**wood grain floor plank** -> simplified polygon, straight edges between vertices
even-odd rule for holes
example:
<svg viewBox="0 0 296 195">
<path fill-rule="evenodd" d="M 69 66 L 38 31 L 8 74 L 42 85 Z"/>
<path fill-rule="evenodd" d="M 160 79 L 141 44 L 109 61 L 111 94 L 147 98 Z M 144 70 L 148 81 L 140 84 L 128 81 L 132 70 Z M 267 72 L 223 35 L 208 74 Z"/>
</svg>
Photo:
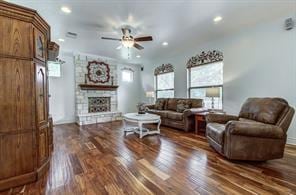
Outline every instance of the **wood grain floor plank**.
<svg viewBox="0 0 296 195">
<path fill-rule="evenodd" d="M 140 159 L 139 162 L 147 168 L 154 173 L 163 180 L 166 180 L 170 178 L 170 176 L 160 170 L 156 167 L 152 165 L 145 159 Z"/>
<path fill-rule="evenodd" d="M 78 158 L 76 154 L 69 154 L 69 158 L 71 163 L 71 166 L 75 175 L 83 173 L 83 169 Z"/>
</svg>

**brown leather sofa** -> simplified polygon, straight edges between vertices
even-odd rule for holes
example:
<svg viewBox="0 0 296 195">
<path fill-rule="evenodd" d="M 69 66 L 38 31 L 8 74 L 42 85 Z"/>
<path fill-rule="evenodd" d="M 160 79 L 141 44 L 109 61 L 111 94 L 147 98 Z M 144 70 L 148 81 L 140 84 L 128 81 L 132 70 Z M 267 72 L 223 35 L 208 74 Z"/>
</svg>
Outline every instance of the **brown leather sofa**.
<svg viewBox="0 0 296 195">
<path fill-rule="evenodd" d="M 262 161 L 281 158 L 283 157 L 287 134 L 286 133 L 294 115 L 294 109 L 289 106 L 288 102 L 280 98 L 249 98 L 243 105 L 239 114 L 239 116 L 212 114 L 206 116 L 207 124 L 206 135 L 209 142 L 212 147 L 221 154 L 229 159 L 238 160 Z"/>
<path fill-rule="evenodd" d="M 157 114 L 157 115 L 161 116 L 161 124 L 167 126 L 179 129 L 186 131 L 193 131 L 195 123 L 194 118 L 194 113 L 199 112 L 203 112 L 207 110 L 208 109 L 203 108 L 203 100 L 201 99 L 194 99 L 172 98 L 159 98 L 154 105 L 147 105 L 148 110 L 146 111 L 149 113 Z"/>
</svg>

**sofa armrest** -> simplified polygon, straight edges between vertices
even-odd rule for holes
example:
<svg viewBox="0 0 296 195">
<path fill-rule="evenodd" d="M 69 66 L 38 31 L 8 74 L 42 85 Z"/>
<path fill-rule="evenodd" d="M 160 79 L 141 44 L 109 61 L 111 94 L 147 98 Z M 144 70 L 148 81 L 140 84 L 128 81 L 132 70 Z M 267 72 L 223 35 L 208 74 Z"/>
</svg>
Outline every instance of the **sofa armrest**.
<svg viewBox="0 0 296 195">
<path fill-rule="evenodd" d="M 155 107 L 155 105 L 153 104 L 148 105 L 150 104 L 146 105 L 145 104 L 146 109 L 154 109 Z"/>
<path fill-rule="evenodd" d="M 226 125 L 226 133 L 228 133 L 231 135 L 239 135 L 252 137 L 269 138 L 277 139 L 281 139 L 285 137 L 285 133 L 284 132 L 280 127 L 273 125 L 261 123 L 251 122 L 233 121 L 229 121 Z"/>
<path fill-rule="evenodd" d="M 183 115 L 184 113 L 184 117 L 188 117 L 195 114 L 196 113 L 205 112 L 209 110 L 206 108 L 202 107 L 200 108 L 193 108 L 184 110 Z"/>
<path fill-rule="evenodd" d="M 238 117 L 233 115 L 221 114 L 213 113 L 209 113 L 206 117 L 206 118 L 207 123 L 218 123 L 225 124 L 230 121 L 237 121 L 238 119 Z"/>
</svg>

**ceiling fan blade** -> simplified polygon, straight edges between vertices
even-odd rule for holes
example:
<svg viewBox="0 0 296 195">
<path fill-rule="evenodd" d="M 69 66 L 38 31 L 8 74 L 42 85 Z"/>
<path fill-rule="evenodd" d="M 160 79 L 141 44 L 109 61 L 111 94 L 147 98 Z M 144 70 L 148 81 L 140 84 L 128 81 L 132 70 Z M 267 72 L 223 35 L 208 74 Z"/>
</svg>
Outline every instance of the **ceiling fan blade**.
<svg viewBox="0 0 296 195">
<path fill-rule="evenodd" d="M 138 42 L 145 41 L 152 41 L 153 40 L 152 36 L 146 36 L 144 37 L 138 37 L 134 39 L 134 40 Z"/>
<path fill-rule="evenodd" d="M 101 39 L 110 40 L 122 41 L 120 40 L 122 39 L 115 38 L 101 37 Z"/>
<path fill-rule="evenodd" d="M 115 49 L 120 50 L 122 48 L 122 44 L 120 45 Z"/>
<path fill-rule="evenodd" d="M 138 49 L 141 50 L 145 48 L 137 43 L 133 43 L 135 44 L 133 46 Z"/>
</svg>

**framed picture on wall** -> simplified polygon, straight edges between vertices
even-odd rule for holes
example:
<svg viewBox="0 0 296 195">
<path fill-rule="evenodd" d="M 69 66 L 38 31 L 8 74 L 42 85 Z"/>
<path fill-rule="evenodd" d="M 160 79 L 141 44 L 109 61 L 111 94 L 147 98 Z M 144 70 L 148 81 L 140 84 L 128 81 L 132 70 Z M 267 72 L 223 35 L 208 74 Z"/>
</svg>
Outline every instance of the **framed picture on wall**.
<svg viewBox="0 0 296 195">
<path fill-rule="evenodd" d="M 38 29 L 34 28 L 34 54 L 35 58 L 38 58 L 40 60 L 45 61 L 45 49 L 46 47 L 45 38 L 44 36 Z"/>
</svg>

